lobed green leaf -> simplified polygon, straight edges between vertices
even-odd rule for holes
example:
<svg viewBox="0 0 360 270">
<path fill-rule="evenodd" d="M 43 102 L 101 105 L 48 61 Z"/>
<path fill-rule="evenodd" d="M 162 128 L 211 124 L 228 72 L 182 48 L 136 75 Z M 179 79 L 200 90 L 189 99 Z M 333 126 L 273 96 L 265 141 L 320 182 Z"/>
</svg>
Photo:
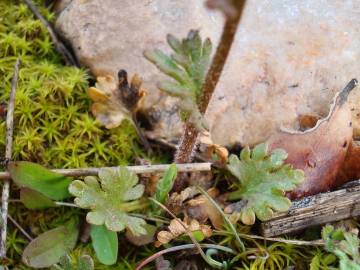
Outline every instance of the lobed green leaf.
<svg viewBox="0 0 360 270">
<path fill-rule="evenodd" d="M 259 144 L 251 151 L 247 146 L 240 152 L 240 159 L 234 155 L 230 155 L 227 167 L 232 174 L 236 177 L 237 181 L 235 185 L 239 188 L 228 196 L 230 200 L 235 200 L 240 199 L 244 201 L 245 205 L 241 211 L 240 216 L 243 223 L 252 225 L 255 221 L 255 215 L 261 220 L 266 220 L 272 217 L 275 210 L 280 212 L 289 210 L 291 202 L 288 198 L 284 196 L 286 191 L 290 191 L 297 187 L 304 179 L 304 175 L 303 171 L 294 169 L 289 165 L 283 164 L 287 156 L 286 151 L 279 149 L 274 150 L 269 154 L 267 144 Z"/>
</svg>

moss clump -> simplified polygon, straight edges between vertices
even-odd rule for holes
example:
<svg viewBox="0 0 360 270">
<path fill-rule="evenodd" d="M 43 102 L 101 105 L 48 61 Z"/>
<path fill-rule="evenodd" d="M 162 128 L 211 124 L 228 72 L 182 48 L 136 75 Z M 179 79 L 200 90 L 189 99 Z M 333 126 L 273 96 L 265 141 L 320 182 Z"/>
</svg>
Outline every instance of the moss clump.
<svg viewBox="0 0 360 270">
<path fill-rule="evenodd" d="M 64 66 L 54 48 L 46 29 L 33 15 L 25 5 L 13 0 L 2 0 L 0 4 L 0 72 L 0 102 L 8 102 L 14 63 L 18 56 L 22 62 L 16 97 L 14 141 L 13 158 L 17 160 L 30 160 L 51 167 L 64 168 L 68 167 L 101 166 L 112 164 L 126 164 L 137 154 L 142 154 L 137 144 L 137 135 L 131 124 L 126 122 L 116 129 L 112 130 L 105 130 L 89 113 L 90 102 L 85 92 L 88 86 L 88 73 L 83 69 Z M 0 147 L 4 149 L 5 137 L 5 121 L 1 121 L 0 126 Z M 46 9 L 41 7 L 41 1 L 37 1 L 41 12 L 49 20 L 53 20 L 55 16 Z"/>
</svg>

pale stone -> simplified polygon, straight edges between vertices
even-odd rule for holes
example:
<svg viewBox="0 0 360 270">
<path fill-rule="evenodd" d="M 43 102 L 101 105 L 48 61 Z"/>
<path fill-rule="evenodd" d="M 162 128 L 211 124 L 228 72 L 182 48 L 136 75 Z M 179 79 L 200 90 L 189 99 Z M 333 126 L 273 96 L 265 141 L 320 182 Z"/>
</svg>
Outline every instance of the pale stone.
<svg viewBox="0 0 360 270">
<path fill-rule="evenodd" d="M 245 144 L 251 145 L 264 141 L 281 126 L 296 128 L 298 115 L 308 114 L 320 116 L 326 115 L 335 92 L 343 88 L 350 79 L 360 77 L 360 1 L 342 0 L 302 0 L 247 0 L 240 26 L 227 63 L 206 115 L 206 119 L 210 125 L 212 138 L 215 143 L 224 145 Z M 139 73 L 144 79 L 144 84 L 148 92 L 144 109 L 151 115 L 156 115 L 161 119 L 155 131 L 156 136 L 162 136 L 167 139 L 178 137 L 181 132 L 181 125 L 173 114 L 173 100 L 166 97 L 156 89 L 156 83 L 164 76 L 141 55 L 144 49 L 159 48 L 171 52 L 165 42 L 166 33 L 171 33 L 179 37 L 185 37 L 189 29 L 199 29 L 202 37 L 209 37 L 217 45 L 222 29 L 223 19 L 221 13 L 208 11 L 203 5 L 203 1 L 179 0 L 72 0 L 61 12 L 56 24 L 57 28 L 71 43 L 78 58 L 82 64 L 90 68 L 94 75 L 116 74 L 119 69 L 125 69 L 130 73 Z M 351 105 L 353 109 L 355 133 L 360 135 L 360 95 L 359 90 L 351 94 Z"/>
</svg>

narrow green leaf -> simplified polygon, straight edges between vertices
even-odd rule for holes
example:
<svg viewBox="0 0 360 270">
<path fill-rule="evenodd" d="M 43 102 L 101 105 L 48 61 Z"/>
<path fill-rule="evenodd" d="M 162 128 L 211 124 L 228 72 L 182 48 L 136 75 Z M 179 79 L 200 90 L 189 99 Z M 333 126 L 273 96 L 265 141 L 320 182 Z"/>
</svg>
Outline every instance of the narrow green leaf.
<svg viewBox="0 0 360 270">
<path fill-rule="evenodd" d="M 69 178 L 57 173 L 55 173 L 37 164 L 29 162 L 23 161 L 18 162 L 14 162 L 9 165 L 8 169 L 12 179 L 18 186 L 22 188 L 26 187 L 41 193 L 49 198 L 53 200 L 62 200 L 69 197 L 68 186 L 73 181 Z"/>
<path fill-rule="evenodd" d="M 167 41 L 170 46 L 175 52 L 180 53 L 182 52 L 182 45 L 179 39 L 178 39 L 174 36 L 170 34 L 168 34 L 167 37 Z"/>
<path fill-rule="evenodd" d="M 146 51 L 145 50 L 144 55 L 147 59 L 153 63 L 163 72 L 174 79 L 183 83 L 190 81 L 190 79 L 184 70 L 180 69 L 172 59 L 168 56 L 159 50 L 155 50 L 153 51 Z"/>
<path fill-rule="evenodd" d="M 176 82 L 167 81 L 163 81 L 158 84 L 158 88 L 163 91 L 174 97 L 182 98 L 187 95 L 189 95 L 189 91 L 184 87 L 180 85 L 180 84 Z"/>
<path fill-rule="evenodd" d="M 107 265 L 111 265 L 115 264 L 117 260 L 118 250 L 118 243 L 117 232 L 109 231 L 104 225 L 100 226 L 92 225 L 90 234 L 92 241 L 92 245 L 95 251 L 97 257 L 99 261 L 103 264 Z"/>
<path fill-rule="evenodd" d="M 54 207 L 56 207 L 56 205 L 52 200 L 40 193 L 31 189 L 27 188 L 21 188 L 20 193 L 20 199 L 21 201 L 25 206 L 26 207 L 31 210 L 40 209 L 44 209 Z"/>
<path fill-rule="evenodd" d="M 64 256 L 75 247 L 78 236 L 78 219 L 72 219 L 65 224 L 61 226 L 46 232 L 42 234 L 30 242 L 28 246 L 25 249 L 22 255 L 22 260 L 27 266 L 37 268 L 42 268 L 49 267 L 54 264 L 59 262 L 62 257 Z"/>
<path fill-rule="evenodd" d="M 177 175 L 177 171 L 176 164 L 171 164 L 164 174 L 162 178 L 158 181 L 156 188 L 156 193 L 155 191 L 154 197 L 157 201 L 163 204 L 165 203 L 172 188 Z M 153 203 L 153 209 L 158 212 L 161 209 L 158 205 Z"/>
</svg>

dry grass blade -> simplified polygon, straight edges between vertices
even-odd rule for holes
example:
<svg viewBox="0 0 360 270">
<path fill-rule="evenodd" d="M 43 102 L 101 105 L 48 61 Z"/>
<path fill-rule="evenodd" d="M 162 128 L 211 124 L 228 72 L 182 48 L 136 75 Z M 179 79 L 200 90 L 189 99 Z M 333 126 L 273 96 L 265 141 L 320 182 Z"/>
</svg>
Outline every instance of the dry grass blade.
<svg viewBox="0 0 360 270">
<path fill-rule="evenodd" d="M 205 190 L 198 186 L 199 191 L 209 200 L 220 213 L 228 224 L 237 241 L 239 244 L 242 251 L 245 251 L 245 247 L 243 242 L 241 240 L 238 233 L 237 233 L 236 229 L 226 216 L 222 209 L 221 208 L 214 200 Z"/>
</svg>

